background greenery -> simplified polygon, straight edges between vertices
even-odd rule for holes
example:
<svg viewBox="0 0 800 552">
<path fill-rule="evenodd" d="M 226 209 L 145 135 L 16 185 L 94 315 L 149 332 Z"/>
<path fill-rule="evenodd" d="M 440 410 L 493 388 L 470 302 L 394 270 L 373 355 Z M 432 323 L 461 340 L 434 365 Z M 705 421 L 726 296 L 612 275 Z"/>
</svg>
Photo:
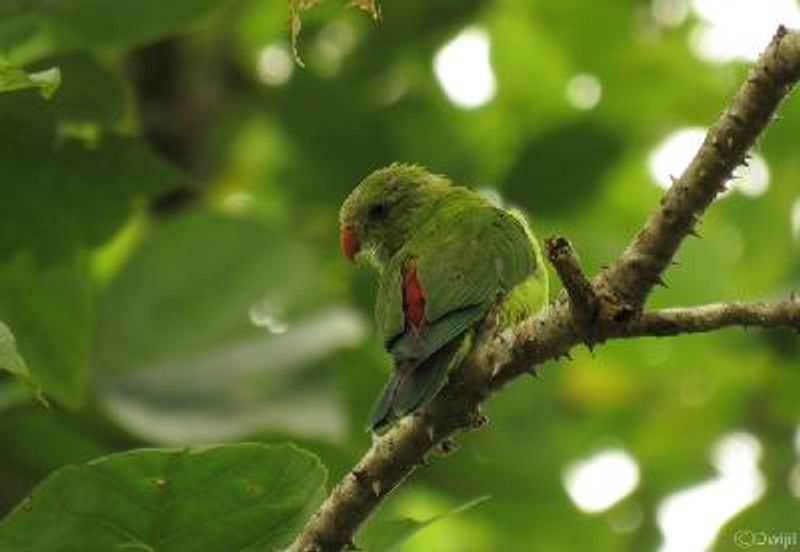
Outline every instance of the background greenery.
<svg viewBox="0 0 800 552">
<path fill-rule="evenodd" d="M 114 2 L 110 0 L 10 1 L 0 9 L 0 143 L 0 321 L 0 367 L 19 376 L 0 375 L 0 512 L 7 513 L 53 470 L 133 448 L 246 441 L 294 442 L 319 456 L 335 482 L 370 443 L 363 422 L 389 368 L 370 324 L 374 276 L 343 261 L 338 251 L 337 207 L 352 187 L 371 170 L 395 160 L 417 161 L 473 187 L 488 188 L 531 213 L 536 234 L 564 233 L 578 246 L 588 270 L 596 270 L 620 251 L 661 193 L 648 170 L 648 155 L 677 128 L 708 125 L 745 75 L 745 63 L 710 64 L 695 57 L 689 45 L 699 20 L 695 10 L 666 20 L 663 10 L 684 4 L 665 1 L 487 0 L 386 1 L 380 25 L 332 0 L 307 13 L 299 46 L 306 68 L 292 64 L 285 3 L 263 0 L 201 0 Z M 460 451 L 422 471 L 386 502 L 378 517 L 432 519 L 486 494 L 491 497 L 425 528 L 405 543 L 403 550 L 644 550 L 659 547 L 658 510 L 666 496 L 715 477 L 709 451 L 724 434 L 747 432 L 760 441 L 764 495 L 727 524 L 716 546 L 728 551 L 736 529 L 799 531 L 800 466 L 794 444 L 799 419 L 800 345 L 796 334 L 732 330 L 713 335 L 614 343 L 544 368 L 544 379 L 516 382 L 488 405 L 489 429 L 460 439 Z M 703 239 L 688 242 L 652 303 L 659 306 L 736 299 L 755 300 L 785 294 L 800 281 L 799 245 L 789 217 L 800 192 L 800 101 L 794 98 L 758 149 L 770 166 L 770 188 L 759 196 L 731 193 L 702 222 Z M 478 109 L 464 110 L 448 100 L 431 69 L 434 54 L 471 24 L 488 32 L 497 94 Z M 568 466 L 608 447 L 626 449 L 639 465 L 640 482 L 631 494 L 604 512 L 585 514 L 571 501 L 563 483 Z M 289 457 L 310 469 L 306 487 L 274 492 L 303 498 L 285 512 L 297 522 L 320 494 L 321 470 L 294 448 L 232 449 L 218 453 L 269 455 L 250 469 L 246 496 L 260 496 L 258 476 Z M 88 485 L 87 470 L 61 473 L 40 496 L 77 492 L 105 497 L 109 489 Z M 596 75 L 603 93 L 594 109 L 578 109 L 565 92 L 578 74 Z M 365 541 L 381 548 L 414 525 L 406 522 L 374 528 Z M 14 550 L 12 532 L 34 533 L 42 528 L 25 520 L 0 530 L 0 545 Z M 124 479 L 132 475 L 113 457 L 96 465 Z M 223 486 L 218 495 L 188 494 L 189 503 L 207 504 L 231 490 Z M 134 452 L 122 458 L 133 466 L 163 460 Z"/>
</svg>

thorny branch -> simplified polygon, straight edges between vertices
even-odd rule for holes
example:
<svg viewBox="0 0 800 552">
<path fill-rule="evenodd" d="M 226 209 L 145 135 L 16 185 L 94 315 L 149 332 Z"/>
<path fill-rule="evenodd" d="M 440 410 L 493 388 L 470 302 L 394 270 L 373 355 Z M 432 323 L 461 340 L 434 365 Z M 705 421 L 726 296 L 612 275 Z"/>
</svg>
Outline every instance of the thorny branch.
<svg viewBox="0 0 800 552">
<path fill-rule="evenodd" d="M 692 163 L 670 188 L 634 238 L 616 261 L 590 281 L 584 276 L 570 243 L 561 237 L 548 240 L 547 252 L 566 288 L 548 308 L 514 328 L 510 336 L 497 336 L 491 328 L 482 330 L 471 353 L 440 392 L 424 409 L 400 421 L 393 429 L 376 441 L 354 468 L 332 489 L 331 494 L 299 534 L 291 549 L 305 552 L 339 550 L 351 545 L 354 533 L 379 503 L 418 466 L 424 464 L 427 453 L 446 442 L 455 432 L 483 426 L 480 403 L 511 379 L 532 371 L 531 367 L 567 354 L 572 347 L 584 343 L 590 346 L 608 339 L 706 332 L 730 326 L 787 327 L 800 331 L 800 300 L 796 296 L 774 303 L 743 304 L 739 303 L 644 311 L 644 304 L 653 286 L 658 284 L 682 241 L 694 231 L 699 218 L 721 190 L 773 117 L 779 105 L 800 78 L 800 32 L 790 32 L 781 27 L 720 119 L 712 126 Z"/>
</svg>

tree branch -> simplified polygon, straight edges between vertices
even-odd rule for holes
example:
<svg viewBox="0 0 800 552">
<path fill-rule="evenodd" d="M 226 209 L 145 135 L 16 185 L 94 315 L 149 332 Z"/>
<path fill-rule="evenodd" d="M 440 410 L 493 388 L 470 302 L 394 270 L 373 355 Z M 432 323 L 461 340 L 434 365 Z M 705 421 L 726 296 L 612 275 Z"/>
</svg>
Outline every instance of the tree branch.
<svg viewBox="0 0 800 552">
<path fill-rule="evenodd" d="M 660 205 L 651 214 L 632 242 L 617 260 L 600 275 L 600 280 L 619 300 L 637 309 L 641 306 L 654 285 L 660 282 L 660 276 L 669 264 L 683 239 L 694 231 L 700 216 L 719 193 L 723 191 L 735 168 L 743 163 L 758 137 L 772 120 L 779 105 L 800 77 L 800 33 L 788 31 L 781 26 L 728 107 L 719 119 L 708 131 L 704 142 L 688 167 L 661 199 Z"/>
<path fill-rule="evenodd" d="M 707 332 L 733 326 L 769 328 L 791 328 L 800 332 L 800 300 L 794 295 L 787 300 L 769 303 L 744 303 L 712 304 L 703 306 L 683 308 L 672 308 L 643 313 L 640 317 L 619 328 L 613 337 L 668 336 L 683 334 Z"/>
<path fill-rule="evenodd" d="M 800 76 L 800 32 L 788 32 L 782 26 L 719 121 L 709 131 L 705 141 L 689 167 L 666 193 L 629 246 L 612 265 L 588 283 L 567 240 L 559 242 L 550 256 L 566 288 L 546 309 L 515 327 L 510 336 L 481 331 L 471 352 L 437 396 L 420 411 L 399 421 L 390 431 L 376 440 L 358 464 L 332 489 L 331 494 L 299 534 L 291 550 L 308 551 L 339 550 L 351 544 L 354 533 L 387 494 L 424 462 L 429 451 L 459 430 L 481 427 L 480 404 L 493 392 L 518 375 L 531 372 L 531 367 L 566 354 L 577 343 L 593 344 L 611 338 L 672 335 L 713 330 L 732 325 L 771 327 L 785 326 L 799 329 L 800 305 L 794 298 L 779 303 L 714 305 L 684 309 L 671 309 L 642 313 L 643 304 L 685 237 L 693 232 L 698 218 L 720 191 L 770 121 L 776 109 Z"/>
</svg>

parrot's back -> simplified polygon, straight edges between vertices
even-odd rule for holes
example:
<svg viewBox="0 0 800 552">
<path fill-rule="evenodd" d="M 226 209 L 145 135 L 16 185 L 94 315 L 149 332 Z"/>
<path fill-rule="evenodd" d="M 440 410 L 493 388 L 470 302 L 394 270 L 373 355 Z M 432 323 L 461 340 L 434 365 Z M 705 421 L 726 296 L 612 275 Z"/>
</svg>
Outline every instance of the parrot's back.
<svg viewBox="0 0 800 552">
<path fill-rule="evenodd" d="M 546 301 L 547 282 L 537 245 L 523 217 L 492 205 L 480 195 L 463 188 L 453 187 L 451 193 L 441 199 L 429 217 L 419 225 L 404 245 L 389 261 L 381 275 L 376 305 L 376 323 L 394 363 L 394 372 L 369 420 L 370 429 L 379 431 L 398 418 L 411 412 L 435 395 L 444 382 L 448 372 L 459 364 L 471 346 L 473 329 L 485 316 L 499 295 L 504 296 L 500 314 L 501 325 L 507 326 L 535 312 Z"/>
</svg>

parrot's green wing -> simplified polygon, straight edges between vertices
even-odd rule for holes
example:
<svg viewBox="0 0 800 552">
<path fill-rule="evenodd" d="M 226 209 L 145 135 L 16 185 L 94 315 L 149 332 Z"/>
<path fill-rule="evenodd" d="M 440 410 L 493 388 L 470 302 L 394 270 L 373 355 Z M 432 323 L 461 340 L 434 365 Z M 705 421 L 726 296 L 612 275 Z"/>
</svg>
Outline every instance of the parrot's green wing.
<svg viewBox="0 0 800 552">
<path fill-rule="evenodd" d="M 473 305 L 485 305 L 492 302 L 499 291 L 506 292 L 525 279 L 535 270 L 537 262 L 532 243 L 522 223 L 509 213 L 501 209 L 488 206 L 462 213 L 454 213 L 449 232 L 446 227 L 439 230 L 442 243 L 437 243 L 429 250 L 431 254 L 421 255 L 417 260 L 417 272 L 426 300 L 426 318 L 433 323 L 452 312 Z"/>
<path fill-rule="evenodd" d="M 378 329 L 388 350 L 400 361 L 413 356 L 424 359 L 480 319 L 499 291 L 507 291 L 533 273 L 538 265 L 533 244 L 522 222 L 507 212 L 490 206 L 482 201 L 466 211 L 455 202 L 453 207 L 444 206 L 434 219 L 419 229 L 414 238 L 389 262 L 382 275 L 377 295 L 375 316 Z M 402 303 L 402 267 L 408 258 L 413 258 L 425 300 L 425 323 L 419 332 L 407 332 Z"/>
<path fill-rule="evenodd" d="M 507 292 L 531 276 L 537 268 L 537 258 L 533 243 L 523 223 L 507 212 L 482 203 L 471 209 L 448 212 L 447 207 L 443 208 L 444 217 L 423 226 L 414 237 L 387 266 L 382 276 L 376 304 L 376 319 L 387 348 L 394 358 L 397 369 L 376 406 L 369 425 L 374 428 L 385 425 L 416 408 L 439 389 L 449 371 L 465 353 L 465 345 L 470 339 L 457 339 L 482 319 L 500 291 Z M 411 328 L 406 324 L 402 303 L 402 266 L 409 257 L 414 259 L 418 278 L 425 300 L 425 322 L 418 328 Z"/>
</svg>

